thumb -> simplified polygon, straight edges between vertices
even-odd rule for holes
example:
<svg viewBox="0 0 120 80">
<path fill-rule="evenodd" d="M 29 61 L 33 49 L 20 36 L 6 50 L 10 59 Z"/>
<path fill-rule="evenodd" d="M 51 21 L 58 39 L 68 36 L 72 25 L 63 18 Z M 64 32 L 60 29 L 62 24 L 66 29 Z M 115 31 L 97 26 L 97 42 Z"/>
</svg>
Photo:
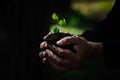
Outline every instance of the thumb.
<svg viewBox="0 0 120 80">
<path fill-rule="evenodd" d="M 78 44 L 82 44 L 80 43 L 86 42 L 86 39 L 82 37 L 76 36 L 69 36 L 65 37 L 58 41 L 57 42 L 56 44 L 60 46 L 65 45 Z"/>
</svg>

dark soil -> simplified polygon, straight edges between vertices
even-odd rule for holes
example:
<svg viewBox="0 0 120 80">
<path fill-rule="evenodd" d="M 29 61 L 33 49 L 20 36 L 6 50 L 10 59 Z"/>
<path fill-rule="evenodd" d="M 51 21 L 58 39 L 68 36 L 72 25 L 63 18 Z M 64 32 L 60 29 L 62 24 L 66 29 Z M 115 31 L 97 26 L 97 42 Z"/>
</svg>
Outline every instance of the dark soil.
<svg viewBox="0 0 120 80">
<path fill-rule="evenodd" d="M 46 38 L 46 42 L 51 45 L 55 45 L 57 46 L 59 45 L 56 45 L 56 42 L 61 39 L 67 36 L 72 36 L 72 34 L 59 32 L 60 33 L 55 33 L 51 34 Z M 63 48 L 73 50 L 71 51 L 76 52 L 74 48 L 73 49 L 73 45 L 68 45 L 64 46 L 59 46 L 61 47 Z"/>
</svg>

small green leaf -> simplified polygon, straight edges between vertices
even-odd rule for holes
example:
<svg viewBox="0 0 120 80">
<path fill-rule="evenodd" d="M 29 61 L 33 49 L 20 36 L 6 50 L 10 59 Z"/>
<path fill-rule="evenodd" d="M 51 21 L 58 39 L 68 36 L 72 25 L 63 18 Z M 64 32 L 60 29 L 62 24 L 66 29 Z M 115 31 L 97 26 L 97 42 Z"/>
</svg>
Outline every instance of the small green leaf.
<svg viewBox="0 0 120 80">
<path fill-rule="evenodd" d="M 56 13 L 53 13 L 52 15 L 52 19 L 55 20 L 57 20 L 58 22 L 59 19 Z"/>
<path fill-rule="evenodd" d="M 54 28 L 53 31 L 55 33 L 59 33 L 61 31 L 57 28 Z"/>
<path fill-rule="evenodd" d="M 65 26 L 66 24 L 66 20 L 65 19 L 61 19 L 61 21 L 60 19 L 58 24 L 62 26 Z"/>
<path fill-rule="evenodd" d="M 59 32 L 61 31 L 61 26 L 57 24 L 53 24 L 55 25 L 51 25 L 50 28 L 50 32 L 55 33 L 53 32 L 57 32 L 55 29 L 55 28 L 59 29 L 58 33 Z"/>
</svg>

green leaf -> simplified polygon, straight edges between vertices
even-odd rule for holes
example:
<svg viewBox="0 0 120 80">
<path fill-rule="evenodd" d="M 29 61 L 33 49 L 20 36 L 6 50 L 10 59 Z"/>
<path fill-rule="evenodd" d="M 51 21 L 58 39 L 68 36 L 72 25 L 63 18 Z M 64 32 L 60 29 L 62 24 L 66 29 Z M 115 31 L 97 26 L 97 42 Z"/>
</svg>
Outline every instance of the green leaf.
<svg viewBox="0 0 120 80">
<path fill-rule="evenodd" d="M 58 25 L 52 25 L 50 29 L 51 32 L 54 33 L 59 33 L 60 31 L 60 26 Z"/>
<path fill-rule="evenodd" d="M 59 19 L 56 13 L 53 13 L 52 15 L 52 19 L 55 20 L 57 20 L 58 22 Z"/>
<path fill-rule="evenodd" d="M 59 20 L 58 24 L 61 26 L 65 26 L 66 25 L 66 21 L 63 17 L 63 19 Z"/>
<path fill-rule="evenodd" d="M 55 33 L 59 33 L 60 32 L 59 28 L 54 28 L 53 31 Z"/>
</svg>

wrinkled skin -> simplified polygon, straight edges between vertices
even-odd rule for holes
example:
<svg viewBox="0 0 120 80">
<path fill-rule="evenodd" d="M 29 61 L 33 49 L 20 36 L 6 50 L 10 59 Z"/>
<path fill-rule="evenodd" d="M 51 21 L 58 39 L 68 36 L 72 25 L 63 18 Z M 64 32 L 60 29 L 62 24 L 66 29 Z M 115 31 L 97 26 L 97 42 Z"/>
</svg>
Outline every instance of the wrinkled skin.
<svg viewBox="0 0 120 80">
<path fill-rule="evenodd" d="M 96 59 L 94 60 L 102 61 L 103 56 L 101 55 L 103 54 L 102 49 L 102 43 L 98 43 L 92 42 L 87 41 L 85 38 L 78 36 L 68 36 L 61 39 L 62 40 L 57 41 L 57 45 L 62 46 L 67 45 L 74 44 L 74 48 L 76 51 L 76 53 L 75 53 L 68 49 L 63 49 L 60 47 L 54 45 L 50 45 L 45 42 L 45 41 L 40 44 L 40 49 L 42 50 L 39 54 L 42 59 L 43 63 L 44 63 L 50 66 L 54 69 L 58 71 L 66 71 L 79 69 L 82 65 L 84 63 L 89 60 Z M 44 37 L 44 41 L 48 35 L 51 34 L 50 32 L 47 36 Z M 56 54 L 53 53 L 55 52 Z"/>
</svg>

